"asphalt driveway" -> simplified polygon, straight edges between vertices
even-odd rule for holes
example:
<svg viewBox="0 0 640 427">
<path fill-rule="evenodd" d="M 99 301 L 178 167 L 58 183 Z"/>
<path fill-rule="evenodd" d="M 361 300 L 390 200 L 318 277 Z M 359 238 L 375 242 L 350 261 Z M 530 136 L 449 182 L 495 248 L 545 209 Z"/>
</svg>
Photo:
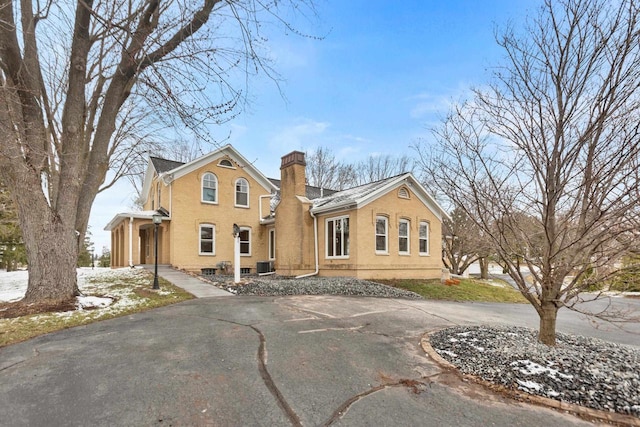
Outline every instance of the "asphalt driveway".
<svg viewBox="0 0 640 427">
<path fill-rule="evenodd" d="M 436 426 L 520 425 L 535 426 L 588 424 L 575 417 L 548 409 L 506 400 L 445 370 L 428 358 L 419 346 L 421 336 L 428 331 L 452 325 L 486 323 L 537 327 L 536 314 L 526 305 L 469 304 L 348 297 L 301 297 L 270 298 L 246 297 L 205 298 L 46 335 L 30 341 L 0 349 L 0 424 L 13 426 L 92 425 L 178 426 L 183 425 L 241 426 L 334 425 L 364 426 L 409 425 Z M 586 320 L 570 317 L 567 332 L 575 332 L 572 328 L 589 328 L 591 335 L 638 344 L 638 335 L 627 332 L 592 328 Z"/>
</svg>

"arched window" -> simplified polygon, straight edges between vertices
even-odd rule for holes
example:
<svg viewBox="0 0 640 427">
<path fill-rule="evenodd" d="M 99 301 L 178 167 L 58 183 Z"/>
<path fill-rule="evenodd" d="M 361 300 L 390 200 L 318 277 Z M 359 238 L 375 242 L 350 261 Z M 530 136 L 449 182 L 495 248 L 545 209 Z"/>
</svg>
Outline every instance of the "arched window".
<svg viewBox="0 0 640 427">
<path fill-rule="evenodd" d="M 202 180 L 202 202 L 209 203 L 217 203 L 217 189 L 218 185 L 217 178 L 213 173 L 208 172 L 203 175 Z"/>
<path fill-rule="evenodd" d="M 239 178 L 236 182 L 236 193 L 235 204 L 236 206 L 247 207 L 249 206 L 249 186 L 247 180 L 243 178 Z"/>
<path fill-rule="evenodd" d="M 233 166 L 233 165 L 230 160 L 226 159 L 223 159 L 219 161 L 218 165 L 220 166 L 232 168 Z"/>
</svg>

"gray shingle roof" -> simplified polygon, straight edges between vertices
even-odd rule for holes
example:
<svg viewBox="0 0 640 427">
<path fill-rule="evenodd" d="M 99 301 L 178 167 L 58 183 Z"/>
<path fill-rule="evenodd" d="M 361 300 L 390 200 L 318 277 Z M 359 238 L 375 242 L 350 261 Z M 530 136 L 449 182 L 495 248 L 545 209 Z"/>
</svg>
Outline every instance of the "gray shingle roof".
<svg viewBox="0 0 640 427">
<path fill-rule="evenodd" d="M 305 187 L 305 192 L 306 192 L 305 196 L 310 200 L 316 199 L 322 196 L 327 196 L 333 194 L 337 192 L 337 190 L 332 190 L 324 188 L 307 185 Z M 275 185 L 280 188 L 281 184 L 281 180 L 279 179 L 269 178 L 269 181 Z"/>
<path fill-rule="evenodd" d="M 161 158 L 157 157 L 149 156 L 155 169 L 158 174 L 169 171 L 185 164 L 184 162 L 180 162 Z"/>
</svg>

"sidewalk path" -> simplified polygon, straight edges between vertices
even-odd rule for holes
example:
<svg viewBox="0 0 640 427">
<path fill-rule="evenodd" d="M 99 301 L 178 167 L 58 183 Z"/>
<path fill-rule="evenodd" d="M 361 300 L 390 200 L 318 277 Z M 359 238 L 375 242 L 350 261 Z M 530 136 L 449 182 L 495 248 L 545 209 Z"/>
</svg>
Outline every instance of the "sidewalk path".
<svg viewBox="0 0 640 427">
<path fill-rule="evenodd" d="M 167 265 L 158 265 L 158 275 L 164 279 L 192 294 L 197 298 L 215 297 L 234 296 L 234 295 L 217 287 L 189 275 L 183 272 L 174 269 Z M 144 268 L 148 269 L 153 272 L 154 268 L 154 265 L 144 265 Z"/>
</svg>

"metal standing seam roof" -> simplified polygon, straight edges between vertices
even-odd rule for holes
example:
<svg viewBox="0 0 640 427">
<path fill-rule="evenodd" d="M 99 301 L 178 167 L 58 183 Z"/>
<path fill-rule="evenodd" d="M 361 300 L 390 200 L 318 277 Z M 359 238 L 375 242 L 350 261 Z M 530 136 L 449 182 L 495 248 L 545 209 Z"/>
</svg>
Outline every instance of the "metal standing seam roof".
<svg viewBox="0 0 640 427">
<path fill-rule="evenodd" d="M 392 181 L 396 180 L 400 177 L 408 174 L 404 173 L 392 177 L 343 190 L 327 196 L 313 200 L 313 209 L 319 209 L 317 208 L 328 209 L 339 206 L 351 202 L 356 202 L 366 196 L 377 191 L 387 185 Z"/>
</svg>

